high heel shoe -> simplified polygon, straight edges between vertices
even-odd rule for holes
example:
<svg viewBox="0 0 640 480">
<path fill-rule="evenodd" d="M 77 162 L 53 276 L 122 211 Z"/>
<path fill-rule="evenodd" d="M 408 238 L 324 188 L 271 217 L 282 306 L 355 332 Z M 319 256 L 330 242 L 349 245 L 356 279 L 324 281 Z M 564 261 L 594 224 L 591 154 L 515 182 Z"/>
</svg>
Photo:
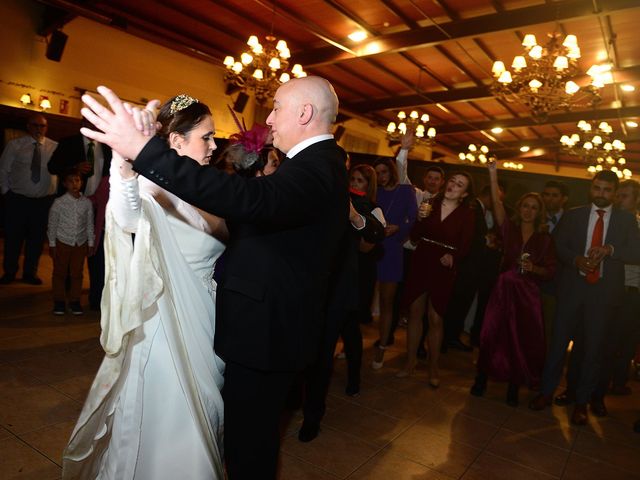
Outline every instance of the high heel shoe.
<svg viewBox="0 0 640 480">
<path fill-rule="evenodd" d="M 387 348 L 387 346 L 382 345 L 378 344 L 376 347 L 375 357 L 371 364 L 371 368 L 375 370 L 378 370 L 382 368 L 384 364 L 384 353 Z M 376 358 L 380 358 L 377 361 Z"/>
<path fill-rule="evenodd" d="M 470 390 L 471 395 L 479 397 L 483 396 L 486 390 L 487 386 L 487 376 L 482 373 L 478 373 L 476 377 L 473 385 Z"/>
</svg>

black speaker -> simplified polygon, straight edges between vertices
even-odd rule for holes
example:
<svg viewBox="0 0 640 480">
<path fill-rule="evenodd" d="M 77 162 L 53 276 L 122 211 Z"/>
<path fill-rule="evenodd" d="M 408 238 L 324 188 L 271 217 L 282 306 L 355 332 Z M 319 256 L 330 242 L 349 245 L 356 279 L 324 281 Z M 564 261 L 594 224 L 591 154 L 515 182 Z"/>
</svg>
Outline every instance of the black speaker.
<svg viewBox="0 0 640 480">
<path fill-rule="evenodd" d="M 50 38 L 48 44 L 46 52 L 46 58 L 53 61 L 59 62 L 61 59 L 68 37 L 66 34 L 58 30 L 57 30 L 52 33 Z"/>
<path fill-rule="evenodd" d="M 241 113 L 243 112 L 249 99 L 249 97 L 246 93 L 242 92 L 241 91 L 238 95 L 236 100 L 233 106 L 233 110 L 236 112 Z"/>
<path fill-rule="evenodd" d="M 338 125 L 335 130 L 334 133 L 334 137 L 336 141 L 339 141 L 343 135 L 345 131 L 345 127 L 341 125 Z"/>
</svg>

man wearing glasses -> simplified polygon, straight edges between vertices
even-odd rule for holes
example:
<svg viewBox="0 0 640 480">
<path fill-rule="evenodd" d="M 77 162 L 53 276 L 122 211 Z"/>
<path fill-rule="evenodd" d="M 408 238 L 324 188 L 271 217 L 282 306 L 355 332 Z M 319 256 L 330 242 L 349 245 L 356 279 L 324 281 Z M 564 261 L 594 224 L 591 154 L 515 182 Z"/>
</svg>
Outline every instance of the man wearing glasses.
<svg viewBox="0 0 640 480">
<path fill-rule="evenodd" d="M 0 193 L 4 196 L 5 212 L 4 227 L 5 231 L 3 275 L 0 279 L 0 284 L 9 284 L 15 280 L 18 269 L 18 259 L 24 243 L 24 261 L 22 273 L 22 279 L 26 284 L 41 285 L 42 281 L 37 275 L 38 263 L 42 250 L 46 232 L 48 210 L 57 187 L 57 178 L 49 174 L 47 165 L 57 143 L 45 137 L 47 130 L 47 120 L 42 114 L 34 114 L 28 118 L 27 125 L 28 134 L 8 142 L 0 158 Z"/>
</svg>

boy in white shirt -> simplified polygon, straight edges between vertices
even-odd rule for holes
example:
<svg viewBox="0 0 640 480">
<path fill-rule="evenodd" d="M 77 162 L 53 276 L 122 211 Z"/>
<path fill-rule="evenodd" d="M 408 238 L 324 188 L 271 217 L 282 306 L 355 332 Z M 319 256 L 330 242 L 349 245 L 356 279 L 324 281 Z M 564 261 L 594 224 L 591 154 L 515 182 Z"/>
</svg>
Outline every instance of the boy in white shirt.
<svg viewBox="0 0 640 480">
<path fill-rule="evenodd" d="M 49 250 L 54 265 L 52 279 L 54 306 L 53 315 L 64 315 L 66 307 L 65 300 L 65 281 L 68 272 L 71 282 L 69 293 L 69 308 L 71 313 L 75 315 L 83 315 L 83 310 L 80 303 L 84 263 L 88 250 L 94 245 L 94 232 L 93 209 L 91 201 L 82 195 L 82 182 L 79 170 L 73 169 L 63 175 L 62 182 L 66 190 L 65 194 L 55 200 L 49 212 L 48 228 Z"/>
</svg>

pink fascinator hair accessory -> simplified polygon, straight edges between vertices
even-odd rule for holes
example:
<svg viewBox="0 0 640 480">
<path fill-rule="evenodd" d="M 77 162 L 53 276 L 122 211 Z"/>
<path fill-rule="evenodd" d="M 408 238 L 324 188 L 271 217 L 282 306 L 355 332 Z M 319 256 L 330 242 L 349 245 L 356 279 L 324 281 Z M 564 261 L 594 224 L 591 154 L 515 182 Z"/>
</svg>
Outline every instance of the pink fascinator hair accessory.
<svg viewBox="0 0 640 480">
<path fill-rule="evenodd" d="M 241 159 L 239 168 L 246 169 L 252 166 L 258 158 L 261 151 L 263 149 L 269 134 L 269 128 L 263 125 L 258 124 L 254 124 L 252 128 L 248 130 L 243 120 L 241 124 L 232 108 L 228 106 L 234 120 L 240 132 L 231 135 L 229 138 L 231 146 L 241 145 L 245 153 Z"/>
</svg>

